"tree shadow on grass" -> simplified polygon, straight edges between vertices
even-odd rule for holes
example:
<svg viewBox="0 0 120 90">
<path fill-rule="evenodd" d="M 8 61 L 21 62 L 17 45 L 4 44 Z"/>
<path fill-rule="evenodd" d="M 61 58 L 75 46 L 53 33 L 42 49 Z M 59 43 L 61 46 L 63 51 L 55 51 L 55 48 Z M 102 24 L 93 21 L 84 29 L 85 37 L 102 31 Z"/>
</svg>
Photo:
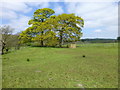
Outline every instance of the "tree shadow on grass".
<svg viewBox="0 0 120 90">
<path fill-rule="evenodd" d="M 69 48 L 66 46 L 61 46 L 63 47 L 55 46 L 32 46 L 30 47 L 35 47 L 46 48 Z"/>
</svg>

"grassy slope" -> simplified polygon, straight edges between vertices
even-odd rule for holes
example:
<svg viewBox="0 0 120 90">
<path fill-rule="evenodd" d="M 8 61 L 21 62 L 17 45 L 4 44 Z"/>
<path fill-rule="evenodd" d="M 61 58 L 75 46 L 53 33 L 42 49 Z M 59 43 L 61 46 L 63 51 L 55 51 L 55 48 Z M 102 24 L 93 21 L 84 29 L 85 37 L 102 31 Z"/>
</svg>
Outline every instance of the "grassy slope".
<svg viewBox="0 0 120 90">
<path fill-rule="evenodd" d="M 20 50 L 7 54 L 3 56 L 3 88 L 14 88 L 12 87 L 19 88 L 46 88 L 50 87 L 55 88 L 65 88 L 63 87 L 72 88 L 77 88 L 81 87 L 90 88 L 116 88 L 118 83 L 117 82 L 117 73 L 118 75 L 117 67 L 118 63 L 117 62 L 118 58 L 117 53 L 117 44 L 87 44 L 83 45 L 78 45 L 81 46 L 75 49 L 65 48 L 51 48 L 31 47 L 23 48 Z M 27 58 L 31 59 L 29 60 L 31 61 L 27 62 Z M 81 56 L 83 55 L 87 56 L 84 58 Z"/>
</svg>

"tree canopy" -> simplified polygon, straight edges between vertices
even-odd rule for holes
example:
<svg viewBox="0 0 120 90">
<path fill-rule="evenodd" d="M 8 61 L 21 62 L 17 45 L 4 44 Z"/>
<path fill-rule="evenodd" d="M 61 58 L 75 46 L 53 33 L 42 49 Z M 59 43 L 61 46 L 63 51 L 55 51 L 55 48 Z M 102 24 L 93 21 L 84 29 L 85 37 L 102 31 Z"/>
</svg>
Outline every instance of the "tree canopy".
<svg viewBox="0 0 120 90">
<path fill-rule="evenodd" d="M 49 43 L 48 41 L 50 40 L 48 39 L 54 40 L 56 39 L 56 35 L 52 30 L 51 26 L 48 24 L 46 20 L 49 18 L 50 18 L 51 15 L 55 13 L 52 9 L 46 8 L 42 8 L 44 9 L 39 9 L 34 12 L 33 19 L 29 20 L 28 24 L 31 25 L 32 25 L 32 26 L 28 28 L 20 34 L 21 43 L 29 42 L 31 41 L 35 41 L 40 42 L 40 45 L 43 46 L 44 46 L 44 42 L 45 42 Z"/>
<path fill-rule="evenodd" d="M 31 25 L 31 26 L 26 29 L 26 30 L 21 33 L 19 39 L 20 39 L 20 43 L 33 42 L 39 42 L 40 44 L 40 46 L 52 46 L 59 45 L 60 47 L 66 42 L 74 42 L 79 41 L 82 35 L 82 28 L 84 25 L 84 21 L 81 17 L 77 16 L 75 16 L 75 14 L 71 13 L 73 14 L 65 14 L 65 13 L 58 15 L 52 15 L 55 13 L 52 9 L 48 8 L 42 8 L 44 9 L 39 9 L 35 11 L 32 19 L 30 20 L 29 20 L 28 24 Z"/>
<path fill-rule="evenodd" d="M 56 32 L 59 39 L 59 43 L 60 47 L 64 42 L 75 42 L 80 40 L 80 38 L 82 35 L 81 31 L 83 30 L 80 28 L 84 26 L 84 20 L 80 17 L 74 15 L 76 14 L 60 14 L 62 15 L 55 16 L 55 17 L 50 19 L 50 21 L 52 21 L 54 27 L 54 31 Z"/>
</svg>

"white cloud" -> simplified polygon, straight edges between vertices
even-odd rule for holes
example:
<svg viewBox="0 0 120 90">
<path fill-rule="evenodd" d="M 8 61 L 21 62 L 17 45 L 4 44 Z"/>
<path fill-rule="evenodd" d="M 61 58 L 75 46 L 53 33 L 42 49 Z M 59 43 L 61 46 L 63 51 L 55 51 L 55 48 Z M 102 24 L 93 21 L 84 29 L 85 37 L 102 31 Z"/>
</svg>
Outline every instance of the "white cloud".
<svg viewBox="0 0 120 90">
<path fill-rule="evenodd" d="M 120 0 L 63 0 L 66 2 L 118 2 Z"/>
<path fill-rule="evenodd" d="M 31 11 L 32 9 L 32 8 L 28 6 L 23 2 L 2 2 L 2 5 L 0 7 L 0 18 L 2 18 L 2 20 L 7 20 L 7 22 L 3 24 L 2 22 L 1 25 L 9 25 L 13 28 L 15 28 L 14 33 L 21 32 L 19 31 L 25 30 L 26 27 L 28 27 L 27 22 L 28 24 L 28 19 L 29 21 L 30 17 L 24 15 L 24 13 L 27 13 Z"/>
<path fill-rule="evenodd" d="M 89 21 L 85 20 L 85 24 L 84 27 L 87 28 L 94 28 L 102 26 L 102 23 L 98 20 L 99 21 L 95 20 L 91 20 Z"/>
<path fill-rule="evenodd" d="M 109 33 L 110 32 L 114 33 L 118 33 L 118 26 L 116 25 L 117 26 L 112 26 L 106 27 L 106 31 Z"/>
<path fill-rule="evenodd" d="M 101 32 L 103 30 L 100 29 L 98 29 L 93 32 Z"/>
<path fill-rule="evenodd" d="M 55 4 L 54 9 L 52 10 L 54 10 L 56 14 L 60 14 L 64 13 L 64 10 L 62 9 L 63 7 L 57 4 Z"/>
<path fill-rule="evenodd" d="M 4 10 L 10 10 L 18 12 L 26 13 L 31 11 L 33 9 L 29 7 L 23 2 L 2 2 L 3 5 L 0 7 L 1 8 Z"/>
<path fill-rule="evenodd" d="M 18 17 L 16 13 L 14 11 L 8 10 L 10 11 L 5 11 L 1 10 L 0 13 L 0 18 L 5 19 L 3 20 L 7 20 L 16 19 Z"/>
<path fill-rule="evenodd" d="M 1 0 L 1 2 L 63 2 L 65 0 Z"/>
<path fill-rule="evenodd" d="M 2 5 L 0 7 L 1 11 L 0 9 L 0 18 L 4 19 L 2 20 L 6 20 L 9 21 L 4 24 L 2 24 L 0 25 L 4 25 L 7 24 L 5 25 L 9 25 L 14 28 L 15 28 L 14 35 L 15 33 L 25 30 L 28 26 L 29 28 L 28 22 L 30 19 L 30 17 L 24 15 L 24 14 L 29 12 L 33 9 L 32 8 L 30 8 L 34 6 L 38 8 L 44 7 L 42 8 L 50 6 L 49 5 L 47 2 L 43 3 L 42 2 L 40 3 L 35 2 L 31 3 L 23 2 L 2 2 Z"/>
<path fill-rule="evenodd" d="M 80 16 L 84 19 L 85 23 L 84 28 L 90 30 L 88 29 L 92 29 L 94 30 L 93 33 L 91 32 L 92 33 L 88 35 L 90 36 L 96 36 L 100 37 L 98 36 L 105 37 L 115 37 L 117 36 L 118 28 L 116 28 L 118 25 L 118 5 L 117 3 L 109 2 L 84 2 L 78 3 L 80 2 L 74 2 L 70 3 L 66 2 L 66 7 L 68 8 L 66 8 L 68 11 L 68 13 L 74 13 L 79 16 Z M 96 34 L 98 33 L 95 34 L 94 32 L 101 32 L 101 35 Z M 97 29 L 95 28 L 101 28 L 99 29 L 95 30 Z M 85 34 L 84 37 L 86 37 Z M 88 33 L 90 32 L 89 30 Z"/>
<path fill-rule="evenodd" d="M 11 20 L 11 22 L 7 25 L 9 25 L 14 28 L 15 28 L 14 34 L 15 33 L 25 30 L 28 26 L 29 28 L 28 22 L 31 18 L 27 16 L 20 15 L 19 19 L 15 19 Z"/>
<path fill-rule="evenodd" d="M 19 18 L 19 15 L 22 14 L 30 12 L 32 9 L 32 8 L 28 6 L 23 2 L 1 2 L 0 7 L 0 18 L 2 18 L 4 20 L 8 20 L 8 22 L 15 19 Z"/>
<path fill-rule="evenodd" d="M 71 5 L 69 7 L 70 9 L 69 10 L 71 10 L 71 8 L 73 9 L 73 12 L 76 12 L 76 14 L 85 14 L 85 13 L 91 13 L 91 12 L 95 12 L 103 9 L 104 10 L 104 8 L 107 8 L 108 5 L 111 5 L 111 3 L 103 3 L 103 2 L 99 2 L 99 3 L 98 2 L 81 2 L 80 4 L 79 2 L 73 2 L 73 3 L 71 3 Z M 80 10 L 78 11 L 78 10 Z M 79 12 L 79 11 L 81 11 Z M 72 6 L 72 7 L 71 7 Z M 73 6 L 74 6 L 74 7 Z M 78 12 L 77 11 L 78 11 Z"/>
<path fill-rule="evenodd" d="M 102 3 L 92 2 L 82 3 L 76 2 L 78 3 L 74 2 L 72 3 L 66 3 L 67 9 L 69 13 L 75 13 L 77 15 L 81 16 L 85 18 L 85 20 L 89 20 L 98 19 L 100 18 L 101 19 L 108 16 L 112 16 L 116 14 L 118 12 L 117 7 L 118 9 L 117 5 L 115 5 L 112 3 L 106 3 L 100 2 Z"/>
<path fill-rule="evenodd" d="M 59 2 L 57 1 L 61 2 L 65 1 L 66 2 L 118 2 L 120 0 L 0 0 L 2 1 L 9 2 L 13 1 L 11 2 L 25 2 L 23 1 L 30 2 L 49 2 L 47 1 L 52 2 Z"/>
<path fill-rule="evenodd" d="M 49 6 L 49 2 L 29 2 L 25 4 L 28 4 L 26 5 L 33 7 L 33 6 L 39 8 L 48 8 Z"/>
</svg>

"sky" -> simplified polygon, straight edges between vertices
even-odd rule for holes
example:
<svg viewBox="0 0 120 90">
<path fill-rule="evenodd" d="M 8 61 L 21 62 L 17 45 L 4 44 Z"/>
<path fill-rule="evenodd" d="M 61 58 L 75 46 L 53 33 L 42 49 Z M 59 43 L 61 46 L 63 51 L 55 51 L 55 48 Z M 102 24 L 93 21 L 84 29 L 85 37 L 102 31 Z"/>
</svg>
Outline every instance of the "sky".
<svg viewBox="0 0 120 90">
<path fill-rule="evenodd" d="M 13 28 L 15 29 L 14 32 L 15 33 L 19 33 L 17 32 L 24 31 L 28 26 L 29 28 L 28 22 L 31 18 L 32 19 L 34 11 L 38 9 L 45 8 L 50 8 L 54 10 L 56 15 L 64 13 L 70 14 L 71 13 L 76 13 L 74 14 L 81 17 L 85 20 L 84 21 L 85 24 L 83 29 L 82 27 L 82 31 L 83 35 L 82 38 L 112 38 L 116 39 L 118 36 L 118 0 L 95 0 L 84 0 L 84 3 L 83 0 L 28 0 L 5 0 L 1 2 L 0 3 L 0 18 L 2 22 L 0 22 L 0 25 L 9 25 Z"/>
</svg>

